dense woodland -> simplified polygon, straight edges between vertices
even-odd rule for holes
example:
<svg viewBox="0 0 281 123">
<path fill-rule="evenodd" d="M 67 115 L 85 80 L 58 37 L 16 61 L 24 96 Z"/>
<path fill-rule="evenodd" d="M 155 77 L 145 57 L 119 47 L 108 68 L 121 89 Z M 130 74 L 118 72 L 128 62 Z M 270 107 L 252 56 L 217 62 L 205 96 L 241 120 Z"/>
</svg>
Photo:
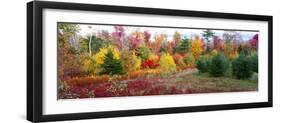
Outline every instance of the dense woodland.
<svg viewBox="0 0 281 123">
<path fill-rule="evenodd" d="M 153 34 L 148 30 L 126 30 L 128 27 L 118 25 L 112 26 L 113 31 L 101 29 L 94 32 L 90 32 L 86 35 L 78 34 L 81 29 L 78 24 L 58 23 L 58 99 L 65 99 L 86 98 L 101 97 L 126 96 L 160 95 L 169 94 L 182 94 L 199 93 L 222 92 L 253 91 L 257 91 L 258 79 L 258 32 L 252 35 L 250 39 L 245 40 L 242 35 L 243 31 L 224 31 L 223 35 L 218 35 L 215 30 L 210 30 L 206 29 L 199 34 L 195 35 L 182 34 L 175 29 L 174 34 L 158 33 Z M 88 28 L 91 29 L 96 25 L 89 25 Z M 168 38 L 171 34 L 173 38 Z"/>
</svg>

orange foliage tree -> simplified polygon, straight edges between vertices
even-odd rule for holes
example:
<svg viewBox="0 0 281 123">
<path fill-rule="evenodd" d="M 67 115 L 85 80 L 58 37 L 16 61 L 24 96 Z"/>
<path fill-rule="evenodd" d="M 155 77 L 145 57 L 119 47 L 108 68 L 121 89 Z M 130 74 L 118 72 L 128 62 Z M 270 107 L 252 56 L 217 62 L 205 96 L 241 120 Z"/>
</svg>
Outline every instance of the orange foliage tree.
<svg viewBox="0 0 281 123">
<path fill-rule="evenodd" d="M 196 59 L 202 54 L 204 49 L 203 49 L 204 47 L 204 43 L 200 37 L 198 36 L 196 36 L 195 41 L 194 39 L 191 43 L 191 48 L 192 54 Z"/>
<path fill-rule="evenodd" d="M 155 34 L 154 41 L 153 43 L 152 41 L 152 47 L 151 45 L 152 50 L 156 53 L 159 53 L 162 43 L 166 41 L 167 39 L 167 35 L 166 34 L 162 34 L 158 35 L 160 34 Z"/>
<path fill-rule="evenodd" d="M 176 30 L 173 36 L 173 39 L 177 45 L 178 44 L 181 42 L 181 34 L 177 31 Z"/>
</svg>

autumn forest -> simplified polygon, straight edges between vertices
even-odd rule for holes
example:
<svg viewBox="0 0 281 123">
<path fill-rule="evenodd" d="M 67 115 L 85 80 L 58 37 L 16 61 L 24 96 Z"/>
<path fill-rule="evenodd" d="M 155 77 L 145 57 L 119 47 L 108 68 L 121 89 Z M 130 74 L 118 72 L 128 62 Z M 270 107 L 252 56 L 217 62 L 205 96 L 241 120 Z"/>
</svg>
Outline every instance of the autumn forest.
<svg viewBox="0 0 281 123">
<path fill-rule="evenodd" d="M 57 61 L 58 99 L 98 98 L 103 97 L 136 96 L 182 94 L 207 93 L 229 92 L 258 91 L 258 31 L 250 31 L 221 29 L 165 27 L 121 25 L 95 24 L 86 24 L 64 23 L 57 23 L 58 34 L 57 35 Z"/>
</svg>

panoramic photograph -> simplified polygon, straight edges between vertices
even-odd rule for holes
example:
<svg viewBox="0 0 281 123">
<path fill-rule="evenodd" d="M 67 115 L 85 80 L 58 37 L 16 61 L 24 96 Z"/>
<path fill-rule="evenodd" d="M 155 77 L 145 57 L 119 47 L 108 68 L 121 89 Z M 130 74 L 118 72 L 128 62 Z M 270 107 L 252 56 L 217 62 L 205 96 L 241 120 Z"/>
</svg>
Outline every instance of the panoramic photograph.
<svg viewBox="0 0 281 123">
<path fill-rule="evenodd" d="M 71 99 L 94 98 L 113 97 L 136 96 L 168 95 L 183 94 L 216 93 L 243 92 L 258 91 L 258 43 L 259 32 L 254 30 L 215 29 L 207 28 L 185 27 L 169 27 L 136 25 L 108 24 L 88 24 L 79 23 L 57 22 L 57 99 Z"/>
</svg>

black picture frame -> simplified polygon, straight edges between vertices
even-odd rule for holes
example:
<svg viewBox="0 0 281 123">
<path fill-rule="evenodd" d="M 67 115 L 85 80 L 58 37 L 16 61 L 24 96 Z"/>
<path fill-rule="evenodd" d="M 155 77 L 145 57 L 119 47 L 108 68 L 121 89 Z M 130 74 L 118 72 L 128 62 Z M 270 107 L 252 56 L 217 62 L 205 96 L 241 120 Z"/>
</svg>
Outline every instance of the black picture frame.
<svg viewBox="0 0 281 123">
<path fill-rule="evenodd" d="M 70 120 L 87 119 L 128 116 L 147 115 L 161 114 L 180 113 L 190 112 L 211 111 L 218 110 L 241 109 L 250 108 L 269 107 L 273 107 L 272 80 L 272 76 L 273 52 L 272 48 L 273 44 L 273 28 L 273 16 L 240 14 L 226 13 L 208 12 L 196 11 L 176 10 L 166 9 L 150 8 L 132 7 L 118 6 L 100 5 L 86 4 L 74 3 L 52 2 L 38 1 L 35 1 L 27 3 L 27 120 L 34 122 L 57 121 Z M 181 107 L 149 109 L 129 110 L 100 112 L 82 113 L 61 114 L 53 115 L 45 115 L 42 113 L 43 105 L 42 99 L 43 101 L 42 88 L 43 90 L 42 77 L 43 70 L 42 63 L 42 44 L 42 27 L 43 29 L 42 22 L 43 13 L 42 10 L 46 8 L 54 9 L 75 10 L 95 11 L 108 12 L 131 13 L 159 15 L 181 16 L 212 18 L 243 20 L 249 20 L 264 21 L 268 22 L 268 101 L 264 102 L 233 104 L 216 105 L 198 106 Z"/>
</svg>

